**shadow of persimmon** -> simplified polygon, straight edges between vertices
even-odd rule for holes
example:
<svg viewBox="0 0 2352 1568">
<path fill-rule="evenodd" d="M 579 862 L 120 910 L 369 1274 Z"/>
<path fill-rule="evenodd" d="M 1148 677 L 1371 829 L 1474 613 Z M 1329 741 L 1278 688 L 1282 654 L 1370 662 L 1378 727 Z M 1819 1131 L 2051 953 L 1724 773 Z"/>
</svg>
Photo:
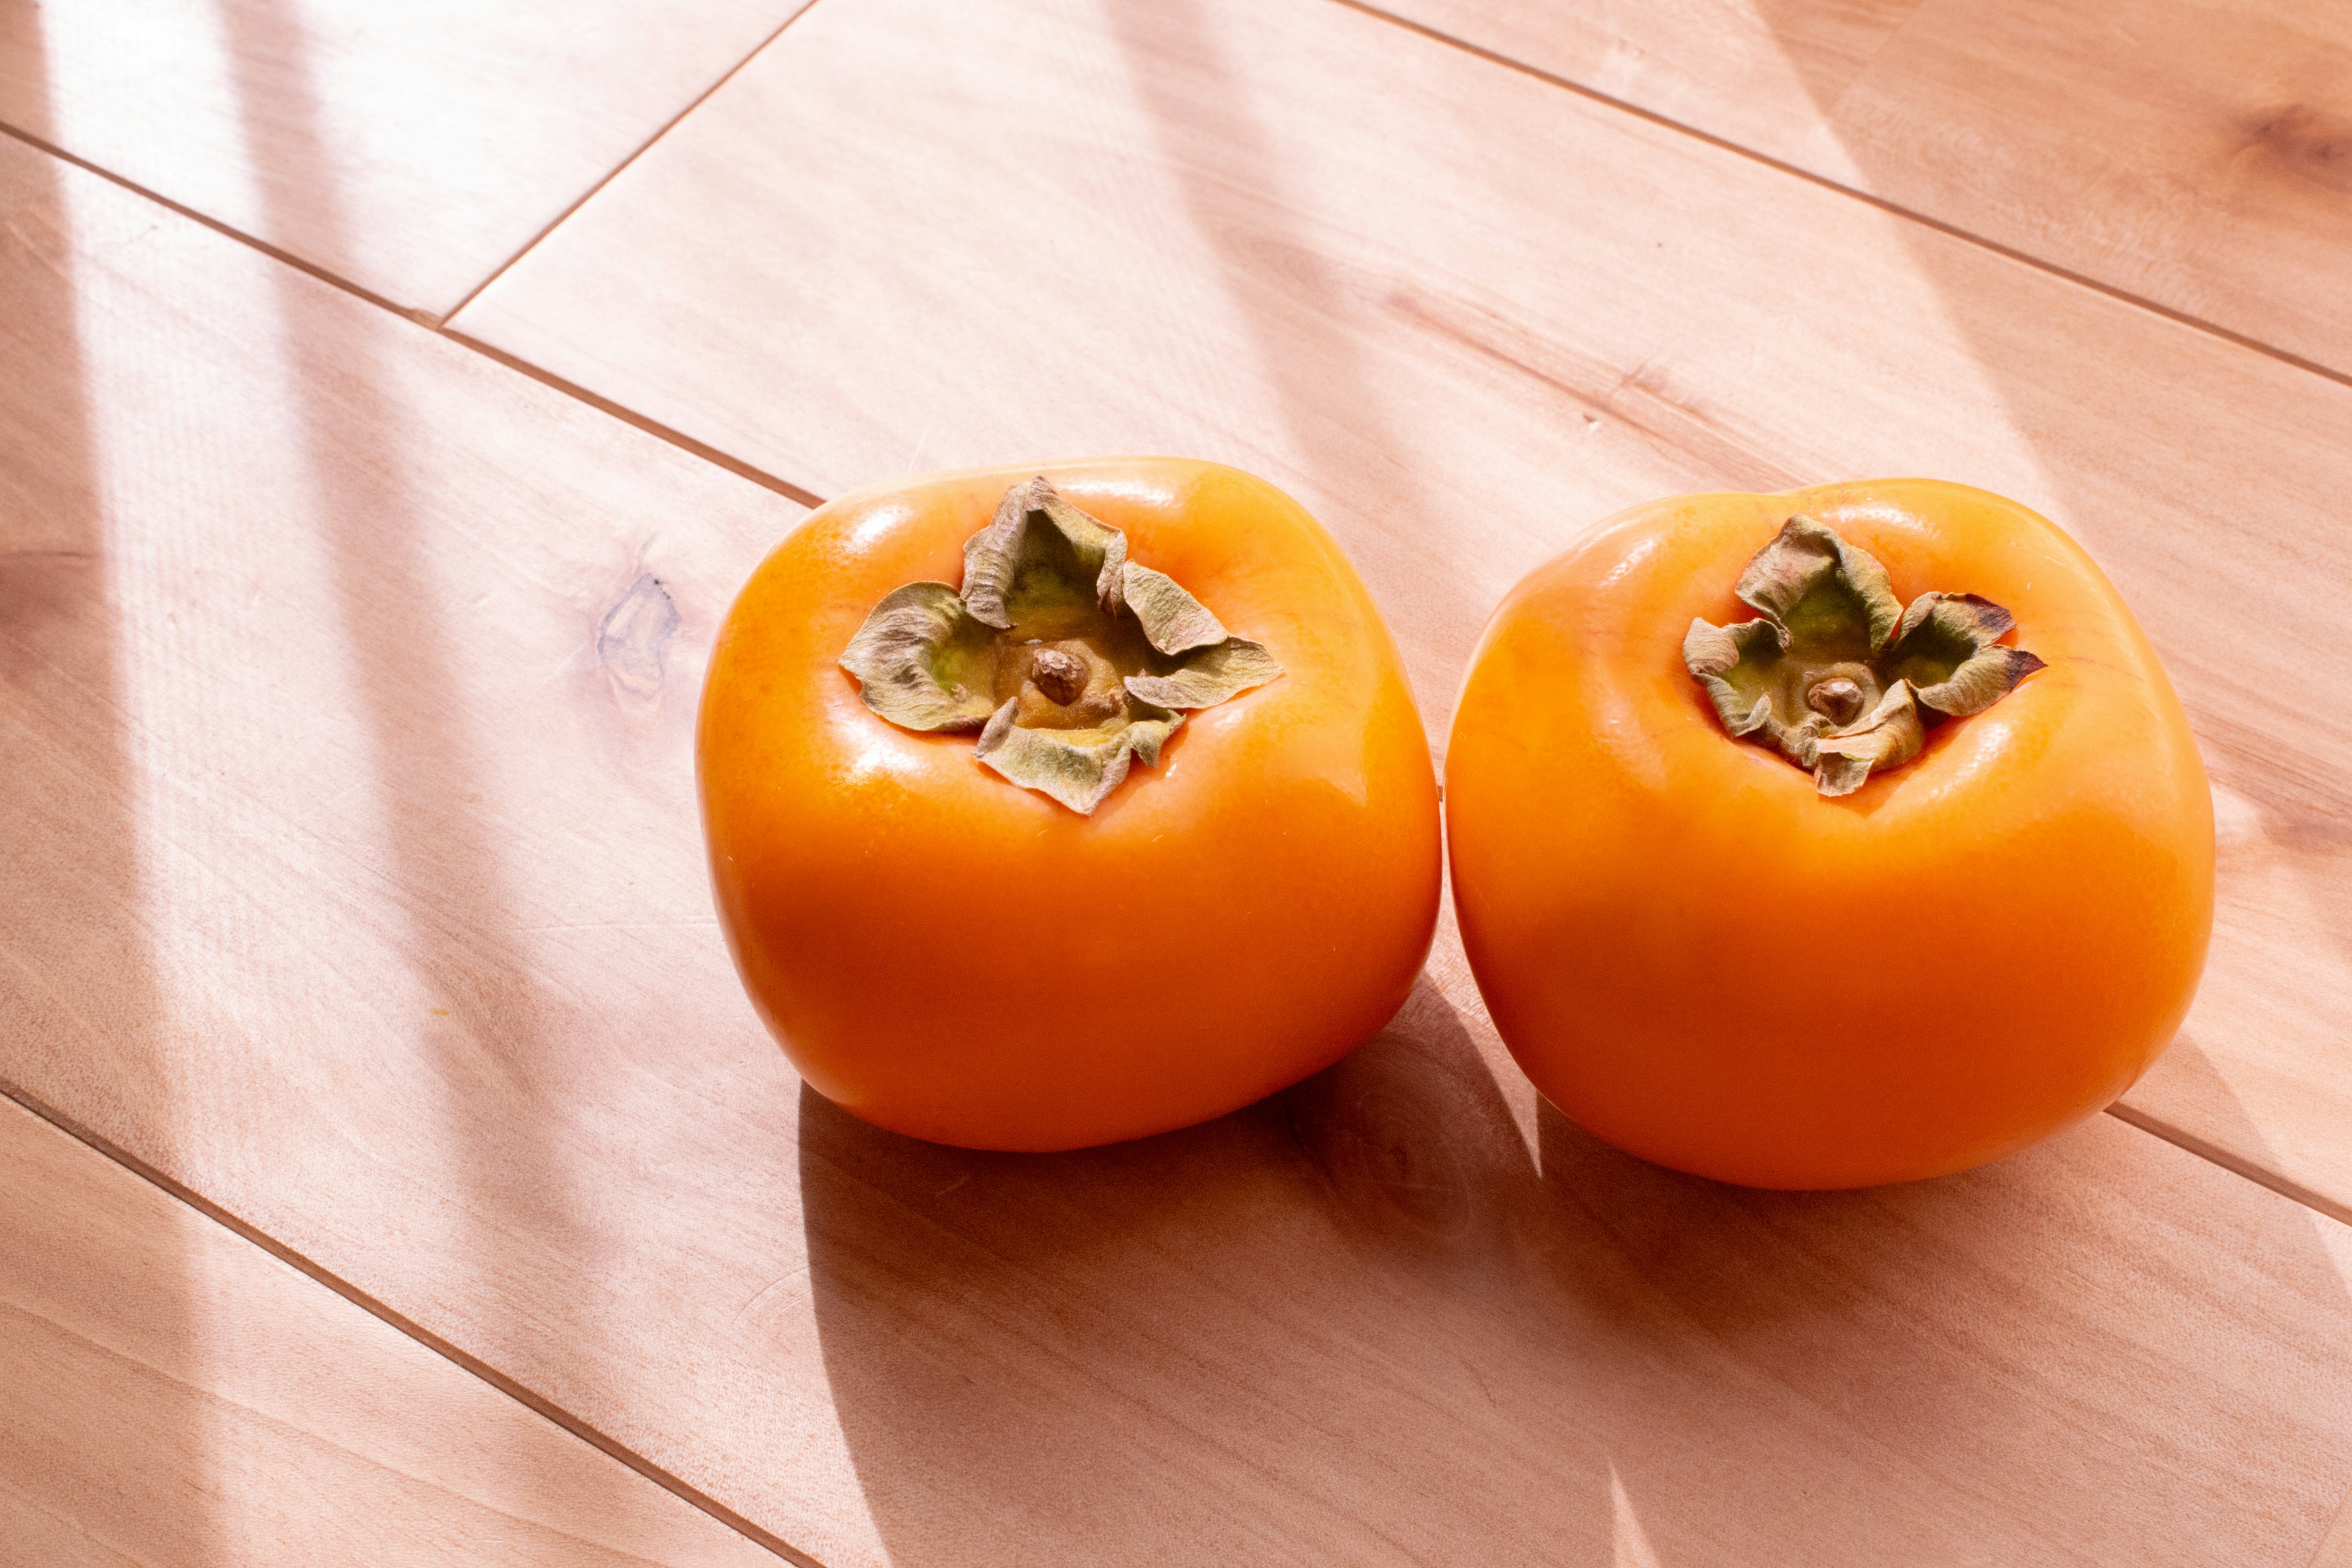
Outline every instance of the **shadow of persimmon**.
<svg viewBox="0 0 2352 1568">
<path fill-rule="evenodd" d="M 2352 1366 L 2310 1363 L 2306 1351 L 2345 1304 L 2309 1215 L 2183 1153 L 2105 1117 L 1990 1169 L 1904 1187 L 1841 1194 L 1763 1194 L 1691 1178 L 1625 1157 L 1540 1107 L 1532 1158 L 1477 1042 L 1486 1026 L 1424 984 L 1390 1029 L 1323 1075 L 1216 1122 L 1132 1144 L 1042 1158 L 943 1149 L 875 1130 L 803 1090 L 801 1171 L 817 1321 L 833 1400 L 874 1521 L 898 1563 L 1004 1560 L 1610 1563 L 1641 1550 L 1664 1563 L 1744 1563 L 1802 1549 L 1822 1562 L 1956 1564 L 1984 1560 L 2268 1561 L 2352 1475 L 2334 1411 L 2352 1405 Z M 2167 1227 L 2221 1204 L 2234 1231 L 2188 1248 Z M 2213 1279 L 2180 1272 L 2188 1258 L 2247 1288 L 2239 1316 L 2217 1325 Z M 2266 1325 L 2282 1269 L 2309 1321 Z M 2219 1473 L 2252 1506 L 2216 1508 L 2207 1487 Z M 2204 1411 L 2208 1434 L 2179 1429 L 2180 1398 Z"/>
</svg>

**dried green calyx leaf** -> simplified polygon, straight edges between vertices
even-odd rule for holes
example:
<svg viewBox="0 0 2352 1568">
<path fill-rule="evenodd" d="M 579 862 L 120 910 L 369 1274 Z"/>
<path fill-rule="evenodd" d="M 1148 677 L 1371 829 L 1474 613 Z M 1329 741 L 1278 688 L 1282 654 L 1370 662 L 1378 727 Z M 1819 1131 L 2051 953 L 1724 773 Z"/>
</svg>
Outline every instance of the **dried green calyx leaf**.
<svg viewBox="0 0 2352 1568">
<path fill-rule="evenodd" d="M 1999 645 L 1996 640 L 2014 626 L 2010 612 L 1974 595 L 1947 595 L 1931 591 L 1917 597 L 1905 612 L 1899 634 L 1885 660 L 1894 674 L 1913 683 L 1920 704 L 1944 717 L 1966 717 L 1989 708 L 2029 675 L 2044 667 L 2044 661 L 2024 649 Z"/>
<path fill-rule="evenodd" d="M 1707 693 L 1729 734 L 1764 740 L 1798 765 L 1811 770 L 1822 795 L 1842 795 L 1916 755 L 1934 724 L 1982 711 L 2045 664 L 2030 652 L 1997 643 L 2015 624 L 2007 610 L 1972 595 L 1922 594 L 1906 610 L 1896 598 L 1882 563 L 1825 526 L 1799 513 L 1748 563 L 1735 590 L 1762 618 L 1722 626 L 1695 619 L 1684 641 L 1685 666 Z"/>
<path fill-rule="evenodd" d="M 962 597 L 971 615 L 987 626 L 1003 631 L 1045 615 L 1066 615 L 1091 602 L 1108 612 L 1120 601 L 1127 546 L 1124 535 L 1065 500 L 1042 476 L 1012 488 L 1000 503 L 989 526 L 966 542 Z"/>
<path fill-rule="evenodd" d="M 1125 679 L 1127 691 L 1146 702 L 1167 708 L 1196 710 L 1214 705 L 1252 688 L 1271 681 L 1282 673 L 1281 667 L 1262 646 L 1238 638 L 1227 638 L 1223 642 L 1196 650 L 1167 676 L 1133 675 Z"/>
<path fill-rule="evenodd" d="M 865 700 L 873 710 L 902 727 L 922 731 L 977 729 L 985 724 L 997 707 L 994 692 L 995 631 L 973 616 L 954 589 L 937 582 L 918 582 L 894 590 L 877 605 L 840 658 L 841 666 L 860 680 Z"/>
<path fill-rule="evenodd" d="M 875 713 L 906 729 L 979 731 L 976 757 L 1010 781 L 1089 815 L 1139 762 L 1152 767 L 1187 710 L 1209 707 L 1281 677 L 1284 669 L 1261 645 L 1230 636 L 1216 616 L 1169 576 L 1128 559 L 1125 535 L 1068 502 L 1042 477 L 1012 487 L 987 527 L 966 542 L 963 588 L 922 582 L 896 589 L 877 605 L 840 658 Z"/>
</svg>

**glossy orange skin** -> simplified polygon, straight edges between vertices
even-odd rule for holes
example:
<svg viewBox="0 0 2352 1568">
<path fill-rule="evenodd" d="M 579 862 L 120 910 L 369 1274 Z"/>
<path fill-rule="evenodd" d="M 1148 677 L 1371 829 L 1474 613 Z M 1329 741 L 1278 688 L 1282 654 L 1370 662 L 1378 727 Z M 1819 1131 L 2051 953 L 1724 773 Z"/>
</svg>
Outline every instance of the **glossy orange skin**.
<svg viewBox="0 0 2352 1568">
<path fill-rule="evenodd" d="M 1689 495 L 1633 509 L 1519 584 L 1493 616 L 1473 659 L 1447 752 L 1446 807 L 1456 902 L 1468 958 L 1501 1034 L 1536 1086 L 1575 1122 L 1638 1156 L 1706 1176 L 1769 1188 L 1839 1188 L 1930 1176 L 1989 1162 L 2099 1110 L 2120 1095 L 2167 1046 L 2192 999 L 2211 929 L 2214 851 L 2210 789 L 2181 707 L 2136 621 L 2090 558 L 2052 523 L 2012 501 L 1957 484 L 1888 479 L 1765 495 Z M 1808 774 L 1762 747 L 1729 738 L 1679 658 L 1689 621 L 1751 618 L 1731 592 L 1744 564 L 1793 510 L 1813 515 L 1882 559 L 1905 603 L 1928 588 L 1980 594 L 2015 613 L 2018 642 L 2050 663 L 1987 712 L 1939 727 L 1918 759 L 1839 800 L 1818 796 Z"/>
<path fill-rule="evenodd" d="M 833 1101 L 885 1128 L 946 1143 L 1002 1150 L 1057 1150 L 1125 1140 L 1184 1126 L 1241 1107 L 1328 1066 L 1379 1030 L 1404 1001 L 1430 946 L 1442 877 L 1437 790 L 1427 742 L 1393 643 L 1374 604 L 1337 544 L 1297 504 L 1258 479 L 1213 464 L 1165 458 L 1121 458 L 933 477 L 845 498 L 817 510 L 754 572 L 720 631 L 703 695 L 698 752 L 704 822 L 720 920 L 752 1002 L 806 1080 Z M 870 712 L 836 659 L 877 600 L 912 580 L 961 583 L 961 548 L 1012 485 L 1042 471 L 1073 502 L 1128 533 L 1131 558 L 1173 575 L 1240 635 L 1264 643 L 1286 669 L 1283 679 L 1188 718 L 1154 769 L 1139 767 L 1087 818 L 1007 782 L 975 760 L 973 737 L 904 731 Z"/>
</svg>

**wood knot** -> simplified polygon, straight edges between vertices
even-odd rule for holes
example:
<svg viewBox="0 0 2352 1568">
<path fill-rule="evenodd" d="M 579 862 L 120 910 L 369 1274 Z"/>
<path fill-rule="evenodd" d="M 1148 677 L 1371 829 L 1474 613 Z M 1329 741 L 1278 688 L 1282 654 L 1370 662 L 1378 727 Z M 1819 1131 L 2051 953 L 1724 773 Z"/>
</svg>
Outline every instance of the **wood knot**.
<svg viewBox="0 0 2352 1568">
<path fill-rule="evenodd" d="M 597 658 L 616 688 L 639 701 L 658 698 L 662 692 L 667 648 L 681 623 L 675 601 L 661 582 L 650 574 L 642 574 L 610 609 L 599 625 L 596 646 Z"/>
<path fill-rule="evenodd" d="M 2334 118 L 2303 104 L 2294 104 L 2263 116 L 2248 125 L 2249 143 L 2275 158 L 2292 173 L 2334 192 L 2352 195 L 2352 121 Z"/>
<path fill-rule="evenodd" d="M 1469 1172 L 1453 1144 L 1460 1131 L 1425 1103 L 1427 1085 L 1391 1083 L 1387 1073 L 1343 1064 L 1297 1087 L 1285 1097 L 1294 1139 L 1325 1179 L 1339 1208 L 1354 1224 L 1372 1232 L 1417 1237 L 1425 1242 L 1452 1242 L 1469 1232 L 1475 1204 Z M 1390 1060 L 1374 1068 L 1413 1069 L 1410 1061 Z"/>
</svg>

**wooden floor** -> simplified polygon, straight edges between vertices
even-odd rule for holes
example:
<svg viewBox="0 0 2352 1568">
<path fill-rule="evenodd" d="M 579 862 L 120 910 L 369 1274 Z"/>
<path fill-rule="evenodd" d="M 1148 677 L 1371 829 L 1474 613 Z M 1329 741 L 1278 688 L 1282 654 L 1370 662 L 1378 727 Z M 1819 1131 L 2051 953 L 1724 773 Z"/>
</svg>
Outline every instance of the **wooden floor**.
<svg viewBox="0 0 2352 1568">
<path fill-rule="evenodd" d="M 1310 1563 L 2352 1565 L 2352 729 L 2337 689 L 2352 595 L 2352 10 L 2307 0 L 824 0 L 362 5 L 353 0 L 0 1 L 0 1563 Z M 1126 450 L 1231 460 L 1296 492 L 1341 537 L 1393 620 L 1435 742 L 1482 618 L 1509 584 L 1613 509 L 1673 491 L 1930 473 L 2017 495 L 2082 537 L 2139 612 L 2189 707 L 2215 784 L 2222 880 L 2211 968 L 2182 1037 L 2112 1114 L 1984 1172 L 1875 1193 L 1768 1195 L 1676 1177 L 1601 1147 L 1539 1101 L 1494 1036 L 1449 926 L 1406 1012 L 1340 1067 L 1221 1122 L 1137 1144 L 1053 1158 L 970 1154 L 881 1134 L 803 1090 L 752 1017 L 719 944 L 700 864 L 688 743 L 702 662 L 734 586 L 814 501 L 904 472 Z"/>
</svg>

